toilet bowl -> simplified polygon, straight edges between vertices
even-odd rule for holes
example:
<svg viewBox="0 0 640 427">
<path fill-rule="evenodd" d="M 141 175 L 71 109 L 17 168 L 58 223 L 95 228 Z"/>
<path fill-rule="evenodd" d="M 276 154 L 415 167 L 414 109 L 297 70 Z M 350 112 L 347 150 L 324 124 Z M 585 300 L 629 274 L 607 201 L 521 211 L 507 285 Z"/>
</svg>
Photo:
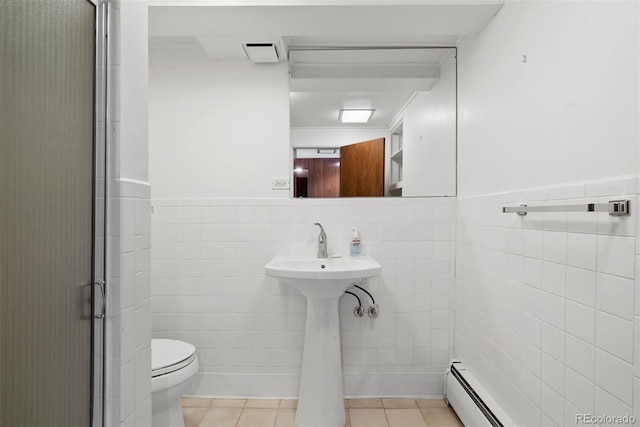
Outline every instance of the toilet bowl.
<svg viewBox="0 0 640 427">
<path fill-rule="evenodd" d="M 153 427 L 162 427 L 166 426 L 177 427 L 184 427 L 184 423 L 180 403 L 180 398 L 188 389 L 191 380 L 199 368 L 199 362 L 193 345 L 181 341 L 166 339 L 152 339 L 151 349 L 152 353 L 152 377 L 151 381 L 152 395 L 152 419 Z"/>
</svg>

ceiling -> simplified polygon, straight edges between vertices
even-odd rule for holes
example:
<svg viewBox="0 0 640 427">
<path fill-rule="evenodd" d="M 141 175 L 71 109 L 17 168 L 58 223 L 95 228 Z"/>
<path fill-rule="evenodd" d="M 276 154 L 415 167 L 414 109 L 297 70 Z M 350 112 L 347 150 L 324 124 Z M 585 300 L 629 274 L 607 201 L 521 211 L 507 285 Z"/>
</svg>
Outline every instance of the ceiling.
<svg viewBox="0 0 640 427">
<path fill-rule="evenodd" d="M 376 112 L 366 127 L 387 127 L 416 90 L 428 90 L 438 80 L 440 62 L 447 51 L 443 49 L 433 50 L 419 58 L 404 58 L 394 65 L 393 59 L 376 56 L 367 60 L 373 47 L 455 47 L 462 37 L 480 32 L 502 7 L 503 0 L 492 0 L 360 1 L 342 1 L 340 5 L 308 0 L 288 0 L 261 2 L 218 0 L 151 0 L 149 11 L 149 39 L 152 46 L 192 49 L 196 46 L 201 47 L 213 61 L 249 61 L 243 47 L 243 43 L 274 43 L 282 62 L 289 60 L 291 78 L 291 127 L 339 127 L 338 112 L 341 108 L 374 108 Z M 319 56 L 302 52 L 288 57 L 289 50 L 359 47 L 359 52 L 324 53 Z M 368 62 L 366 66 L 358 65 L 360 59 Z M 270 64 L 255 64 L 262 67 Z"/>
<path fill-rule="evenodd" d="M 399 112 L 416 92 L 429 90 L 440 79 L 440 63 L 454 51 L 449 48 L 387 48 L 381 49 L 367 48 L 327 50 L 319 49 L 296 48 L 289 51 L 291 123 L 293 127 L 326 127 L 347 126 L 338 122 L 339 109 L 375 109 L 369 123 L 349 126 L 387 128 Z"/>
</svg>

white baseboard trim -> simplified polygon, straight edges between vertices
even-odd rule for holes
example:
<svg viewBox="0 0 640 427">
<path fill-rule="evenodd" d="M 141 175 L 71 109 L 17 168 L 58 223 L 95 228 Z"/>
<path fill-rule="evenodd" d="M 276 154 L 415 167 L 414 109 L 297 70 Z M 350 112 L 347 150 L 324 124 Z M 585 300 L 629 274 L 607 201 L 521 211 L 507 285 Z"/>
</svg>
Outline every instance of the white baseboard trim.
<svg viewBox="0 0 640 427">
<path fill-rule="evenodd" d="M 345 394 L 348 397 L 361 398 L 369 397 L 412 398 L 443 398 L 444 390 L 444 373 L 420 373 L 408 372 L 406 373 L 360 373 L 344 374 L 344 380 Z"/>
<path fill-rule="evenodd" d="M 242 374 L 220 373 L 205 373 L 199 372 L 195 377 L 191 387 L 189 395 L 194 396 L 229 398 L 296 398 L 298 394 L 299 384 L 299 375 L 293 374 Z M 408 373 L 354 373 L 344 374 L 345 397 L 352 398 L 367 398 L 376 397 L 440 399 L 444 396 L 444 373 Z"/>
</svg>

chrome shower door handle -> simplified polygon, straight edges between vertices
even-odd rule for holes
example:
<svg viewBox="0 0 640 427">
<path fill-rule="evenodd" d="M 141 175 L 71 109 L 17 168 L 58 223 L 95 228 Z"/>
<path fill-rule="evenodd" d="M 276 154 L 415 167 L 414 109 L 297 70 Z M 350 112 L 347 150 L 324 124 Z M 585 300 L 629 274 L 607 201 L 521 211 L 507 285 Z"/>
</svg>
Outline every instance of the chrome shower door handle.
<svg viewBox="0 0 640 427">
<path fill-rule="evenodd" d="M 106 315 L 106 300 L 105 281 L 101 280 L 97 280 L 99 281 L 94 282 L 94 285 L 99 287 L 101 295 L 102 301 L 101 309 L 99 313 L 98 314 L 94 314 L 94 317 L 98 319 L 104 319 Z"/>
</svg>

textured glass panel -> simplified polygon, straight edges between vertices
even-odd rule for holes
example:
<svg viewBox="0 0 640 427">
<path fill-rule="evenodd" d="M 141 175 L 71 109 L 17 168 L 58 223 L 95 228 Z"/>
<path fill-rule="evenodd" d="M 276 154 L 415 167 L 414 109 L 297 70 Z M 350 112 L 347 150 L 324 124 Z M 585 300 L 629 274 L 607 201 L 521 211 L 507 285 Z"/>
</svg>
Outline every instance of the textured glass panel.
<svg viewBox="0 0 640 427">
<path fill-rule="evenodd" d="M 91 314 L 92 244 L 94 68 L 95 7 L 86 0 L 1 0 L 0 5 L 0 425 L 12 426 L 61 425 L 90 425 Z"/>
</svg>

